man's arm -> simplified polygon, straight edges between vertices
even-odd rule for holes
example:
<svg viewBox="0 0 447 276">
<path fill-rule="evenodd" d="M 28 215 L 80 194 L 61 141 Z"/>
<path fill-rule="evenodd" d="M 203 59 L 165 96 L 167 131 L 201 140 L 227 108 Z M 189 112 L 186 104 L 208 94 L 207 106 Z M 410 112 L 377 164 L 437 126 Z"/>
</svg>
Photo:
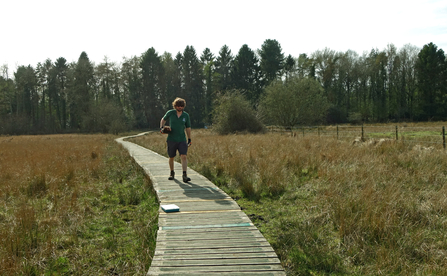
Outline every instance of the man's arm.
<svg viewBox="0 0 447 276">
<path fill-rule="evenodd" d="M 164 128 L 163 127 L 166 122 L 167 121 L 162 118 L 160 122 L 160 128 Z"/>
<path fill-rule="evenodd" d="M 186 128 L 186 132 L 188 141 L 188 145 L 191 145 L 191 128 L 189 127 L 190 128 Z"/>
<path fill-rule="evenodd" d="M 191 139 L 191 128 L 186 128 L 186 132 L 188 140 L 189 139 Z"/>
</svg>

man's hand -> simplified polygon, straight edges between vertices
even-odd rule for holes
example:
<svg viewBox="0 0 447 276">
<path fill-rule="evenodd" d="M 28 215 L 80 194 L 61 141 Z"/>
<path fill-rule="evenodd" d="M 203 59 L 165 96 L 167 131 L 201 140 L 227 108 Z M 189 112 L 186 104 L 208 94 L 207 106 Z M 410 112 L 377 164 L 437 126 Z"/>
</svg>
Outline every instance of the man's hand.
<svg viewBox="0 0 447 276">
<path fill-rule="evenodd" d="M 167 134 L 171 132 L 171 128 L 168 126 L 163 126 L 165 127 L 161 128 L 160 132 L 163 134 Z"/>
<path fill-rule="evenodd" d="M 191 139 L 188 139 L 188 147 L 191 146 Z"/>
</svg>

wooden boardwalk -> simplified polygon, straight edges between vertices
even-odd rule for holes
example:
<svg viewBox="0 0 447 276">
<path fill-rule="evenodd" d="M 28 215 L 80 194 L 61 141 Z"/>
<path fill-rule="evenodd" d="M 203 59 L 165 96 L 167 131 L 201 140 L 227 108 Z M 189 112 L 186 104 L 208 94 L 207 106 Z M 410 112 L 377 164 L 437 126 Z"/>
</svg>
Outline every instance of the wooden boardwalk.
<svg viewBox="0 0 447 276">
<path fill-rule="evenodd" d="M 157 235 L 156 248 L 154 257 L 147 275 L 207 275 L 211 274 L 228 275 L 286 275 L 275 252 L 270 245 L 232 198 L 204 177 L 188 167 L 188 175 L 192 180 L 185 184 L 181 180 L 182 173 L 181 164 L 175 163 L 176 180 L 168 180 L 169 172 L 168 159 L 154 152 L 133 143 L 125 141 L 125 137 L 115 140 L 125 147 L 136 162 L 142 167 L 153 183 L 160 205 L 169 204 L 175 204 L 180 207 L 180 212 L 169 213 L 159 210 L 159 229 Z"/>
</svg>

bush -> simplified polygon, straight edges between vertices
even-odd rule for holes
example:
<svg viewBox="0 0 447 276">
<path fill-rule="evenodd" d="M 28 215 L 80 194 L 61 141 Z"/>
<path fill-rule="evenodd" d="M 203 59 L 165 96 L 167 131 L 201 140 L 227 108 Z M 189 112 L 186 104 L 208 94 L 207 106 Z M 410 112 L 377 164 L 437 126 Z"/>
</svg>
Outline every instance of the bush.
<svg viewBox="0 0 447 276">
<path fill-rule="evenodd" d="M 109 100 L 103 100 L 102 103 L 97 106 L 92 106 L 90 113 L 83 117 L 83 129 L 88 132 L 98 132 L 116 134 L 128 130 L 128 127 L 126 123 L 126 118 L 123 110 L 118 105 L 113 102 Z"/>
<path fill-rule="evenodd" d="M 324 94 L 324 90 L 318 82 L 311 78 L 302 78 L 294 77 L 285 82 L 279 81 L 274 82 L 265 89 L 265 94 L 260 103 L 260 108 L 266 117 L 266 122 L 281 126 L 290 127 L 297 124 L 306 125 L 318 124 L 324 121 L 326 115 L 329 108 L 329 104 L 327 99 Z"/>
<path fill-rule="evenodd" d="M 264 131 L 264 126 L 256 115 L 256 113 L 252 108 L 249 101 L 245 99 L 243 95 L 238 91 L 229 91 L 217 96 L 213 116 L 213 129 L 220 134 L 227 134 L 241 132 L 259 133 Z"/>
</svg>

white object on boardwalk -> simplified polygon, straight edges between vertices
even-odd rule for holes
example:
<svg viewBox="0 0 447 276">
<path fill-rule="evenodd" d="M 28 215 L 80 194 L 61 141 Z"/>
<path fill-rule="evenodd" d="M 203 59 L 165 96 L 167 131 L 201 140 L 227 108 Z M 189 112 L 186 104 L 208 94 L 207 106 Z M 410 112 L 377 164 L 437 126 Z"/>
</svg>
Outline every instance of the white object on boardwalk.
<svg viewBox="0 0 447 276">
<path fill-rule="evenodd" d="M 162 210 L 166 212 L 167 213 L 174 212 L 178 212 L 179 210 L 179 206 L 178 206 L 174 204 L 169 204 L 167 205 L 161 205 Z"/>
</svg>

